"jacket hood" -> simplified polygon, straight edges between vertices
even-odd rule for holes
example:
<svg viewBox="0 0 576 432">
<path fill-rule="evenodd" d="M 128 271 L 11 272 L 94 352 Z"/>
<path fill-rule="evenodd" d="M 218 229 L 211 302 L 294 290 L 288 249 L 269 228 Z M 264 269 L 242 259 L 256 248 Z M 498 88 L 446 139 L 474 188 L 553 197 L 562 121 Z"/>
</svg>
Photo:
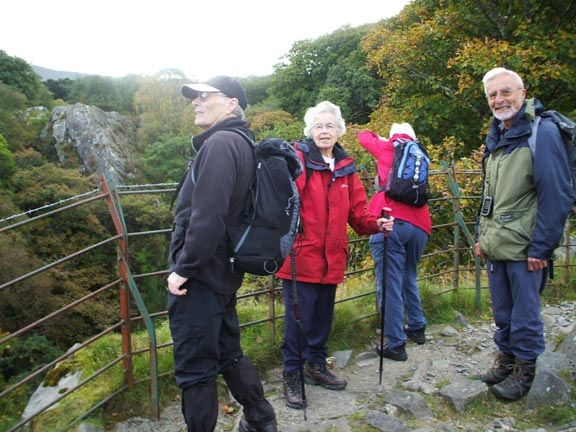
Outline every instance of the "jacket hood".
<svg viewBox="0 0 576 432">
<path fill-rule="evenodd" d="M 512 125 L 506 132 L 504 129 L 502 121 L 495 118 L 493 118 L 486 140 L 486 144 L 488 152 L 492 152 L 500 145 L 500 138 L 505 132 L 508 143 L 520 140 L 527 139 L 531 132 L 531 127 L 530 123 L 534 116 L 543 112 L 544 108 L 541 102 L 535 98 L 525 100 L 520 110 L 516 116 Z"/>
<path fill-rule="evenodd" d="M 307 148 L 309 153 L 309 159 L 319 163 L 324 163 L 324 160 L 317 146 L 312 138 L 307 138 L 300 141 L 299 144 L 300 145 L 304 144 Z M 336 163 L 341 160 L 345 159 L 349 157 L 348 153 L 344 149 L 337 141 L 333 149 L 334 158 Z"/>
<path fill-rule="evenodd" d="M 544 107 L 542 103 L 537 99 L 535 98 L 525 99 L 525 116 L 529 121 L 533 120 L 535 116 L 540 114 L 544 111 Z"/>
</svg>

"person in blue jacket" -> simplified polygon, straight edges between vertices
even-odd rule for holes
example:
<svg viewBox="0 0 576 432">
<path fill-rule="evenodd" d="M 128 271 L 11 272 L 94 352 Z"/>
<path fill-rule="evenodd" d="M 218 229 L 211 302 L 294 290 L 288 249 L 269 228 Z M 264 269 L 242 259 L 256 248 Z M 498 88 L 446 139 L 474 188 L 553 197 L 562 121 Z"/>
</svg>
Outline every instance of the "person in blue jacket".
<svg viewBox="0 0 576 432">
<path fill-rule="evenodd" d="M 486 260 L 494 323 L 497 328 L 493 337 L 498 350 L 494 367 L 478 377 L 484 382 L 492 386 L 493 393 L 498 397 L 509 400 L 517 400 L 527 394 L 534 379 L 536 360 L 545 350 L 544 326 L 541 317 L 540 296 L 545 284 L 554 250 L 559 246 L 574 199 L 568 166 L 559 129 L 549 118 L 542 118 L 537 134 L 534 156 L 527 141 L 532 132 L 531 120 L 544 110 L 539 100 L 526 100 L 526 90 L 520 75 L 510 70 L 498 66 L 485 74 L 483 83 L 489 106 L 494 116 L 487 136 L 483 162 L 483 183 L 481 204 L 477 219 L 475 253 Z"/>
</svg>

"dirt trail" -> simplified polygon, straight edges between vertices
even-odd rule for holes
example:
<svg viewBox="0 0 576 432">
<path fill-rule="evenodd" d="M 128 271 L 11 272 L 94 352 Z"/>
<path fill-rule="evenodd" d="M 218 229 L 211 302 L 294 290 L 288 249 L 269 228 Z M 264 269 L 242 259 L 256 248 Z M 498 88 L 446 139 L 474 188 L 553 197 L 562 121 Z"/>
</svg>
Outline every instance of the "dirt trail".
<svg viewBox="0 0 576 432">
<path fill-rule="evenodd" d="M 494 347 L 492 337 L 495 327 L 491 322 L 472 325 L 457 326 L 460 330 L 444 325 L 430 326 L 427 330 L 428 342 L 422 346 L 409 341 L 406 347 L 409 360 L 402 362 L 383 359 L 382 385 L 379 384 L 379 359 L 373 349 L 381 339 L 375 332 L 372 346 L 349 353 L 337 353 L 336 364 L 342 363 L 342 358 L 350 358 L 343 368 L 333 368 L 334 373 L 347 379 L 348 385 L 344 391 L 330 391 L 318 386 L 306 385 L 308 405 L 306 412 L 286 407 L 282 387 L 281 368 L 272 369 L 262 377 L 266 394 L 275 409 L 280 432 L 354 432 L 368 411 L 375 410 L 398 416 L 398 410 L 382 401 L 394 388 L 423 395 L 438 392 L 439 388 L 449 383 L 471 377 L 493 365 Z M 404 423 L 397 427 L 380 427 L 380 430 L 426 432 L 467 431 L 471 432 L 500 430 L 513 431 L 523 430 L 505 424 L 510 419 L 473 419 L 464 411 L 447 420 L 436 417 L 418 421 L 418 429 L 411 429 Z M 160 422 L 145 418 L 134 418 L 117 425 L 113 432 L 186 432 L 177 400 L 162 409 Z M 558 333 L 568 334 L 576 324 L 576 302 L 564 302 L 558 307 L 544 307 L 543 314 L 547 336 L 547 350 L 554 351 Z M 236 432 L 241 415 L 240 407 L 233 401 L 229 401 L 230 413 L 220 412 L 216 432 Z M 552 432 L 535 426 L 533 432 Z M 576 425 L 569 431 L 576 432 Z"/>
<path fill-rule="evenodd" d="M 404 362 L 396 362 L 384 358 L 383 364 L 382 385 L 379 384 L 379 360 L 371 346 L 364 351 L 353 351 L 347 365 L 342 368 L 333 368 L 332 372 L 347 379 L 348 385 L 344 391 L 331 391 L 318 386 L 306 385 L 306 392 L 308 407 L 306 411 L 287 408 L 282 389 L 281 368 L 270 370 L 263 378 L 265 391 L 276 412 L 280 431 L 287 432 L 352 431 L 357 417 L 368 409 L 378 408 L 378 403 L 383 396 L 402 383 L 409 387 L 415 375 L 419 376 L 421 388 L 424 382 L 431 386 L 473 373 L 478 367 L 488 367 L 492 365 L 491 336 L 492 329 L 488 325 L 474 329 L 474 335 L 460 332 L 453 337 L 441 336 L 445 325 L 429 327 L 427 344 L 419 345 L 412 342 L 407 343 L 408 360 Z M 143 418 L 132 419 L 116 426 L 115 432 L 185 432 L 178 401 L 162 409 L 160 421 L 156 422 Z M 237 409 L 232 414 L 221 412 L 216 432 L 236 431 L 241 415 L 233 401 L 229 406 Z M 375 332 L 374 339 L 374 346 L 379 343 L 379 337 Z"/>
</svg>

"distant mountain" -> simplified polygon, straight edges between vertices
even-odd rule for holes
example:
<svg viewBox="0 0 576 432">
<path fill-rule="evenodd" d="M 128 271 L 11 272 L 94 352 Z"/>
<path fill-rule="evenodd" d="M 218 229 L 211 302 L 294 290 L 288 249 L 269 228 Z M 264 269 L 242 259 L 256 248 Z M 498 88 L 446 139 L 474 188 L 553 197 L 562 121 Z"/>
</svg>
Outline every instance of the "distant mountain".
<svg viewBox="0 0 576 432">
<path fill-rule="evenodd" d="M 90 74 L 81 73 L 77 72 L 59 71 L 49 69 L 38 66 L 32 65 L 31 66 L 35 73 L 39 75 L 43 81 L 50 80 L 48 79 L 56 80 L 69 78 L 70 79 L 75 79 L 90 76 Z"/>
</svg>

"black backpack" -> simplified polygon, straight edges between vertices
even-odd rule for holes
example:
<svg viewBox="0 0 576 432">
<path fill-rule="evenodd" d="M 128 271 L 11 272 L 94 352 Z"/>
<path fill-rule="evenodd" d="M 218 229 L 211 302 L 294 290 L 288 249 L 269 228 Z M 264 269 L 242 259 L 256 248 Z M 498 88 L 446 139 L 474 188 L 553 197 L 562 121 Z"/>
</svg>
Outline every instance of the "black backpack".
<svg viewBox="0 0 576 432">
<path fill-rule="evenodd" d="M 274 274 L 279 270 L 292 247 L 299 227 L 300 207 L 300 198 L 295 181 L 303 170 L 301 162 L 293 146 L 280 138 L 267 138 L 257 144 L 245 133 L 237 129 L 224 129 L 239 134 L 253 151 L 255 163 L 255 174 L 250 186 L 250 200 L 245 204 L 243 222 L 241 226 L 229 227 L 228 231 L 230 256 L 229 260 L 232 271 L 240 271 L 262 276 Z M 187 165 L 186 171 L 174 194 L 170 208 L 172 208 L 188 172 L 192 169 L 191 180 L 196 183 L 193 169 L 194 161 L 190 160 Z"/>
<path fill-rule="evenodd" d="M 417 207 L 422 207 L 427 203 L 430 195 L 430 191 L 428 182 L 428 178 L 430 159 L 426 151 L 417 140 L 400 139 L 393 142 L 395 149 L 393 162 L 386 181 L 384 185 L 378 185 L 378 190 L 384 191 L 386 195 L 396 201 L 408 204 Z"/>
<path fill-rule="evenodd" d="M 246 204 L 244 211 L 244 220 L 242 226 L 230 232 L 230 262 L 233 271 L 241 271 L 257 275 L 268 275 L 277 273 L 291 249 L 297 233 L 300 213 L 300 199 L 295 181 L 303 170 L 301 162 L 293 146 L 282 139 L 276 138 L 264 139 L 257 144 L 249 137 L 238 129 L 227 129 L 241 135 L 254 151 L 255 165 L 255 174 L 251 186 L 251 199 Z"/>
</svg>

